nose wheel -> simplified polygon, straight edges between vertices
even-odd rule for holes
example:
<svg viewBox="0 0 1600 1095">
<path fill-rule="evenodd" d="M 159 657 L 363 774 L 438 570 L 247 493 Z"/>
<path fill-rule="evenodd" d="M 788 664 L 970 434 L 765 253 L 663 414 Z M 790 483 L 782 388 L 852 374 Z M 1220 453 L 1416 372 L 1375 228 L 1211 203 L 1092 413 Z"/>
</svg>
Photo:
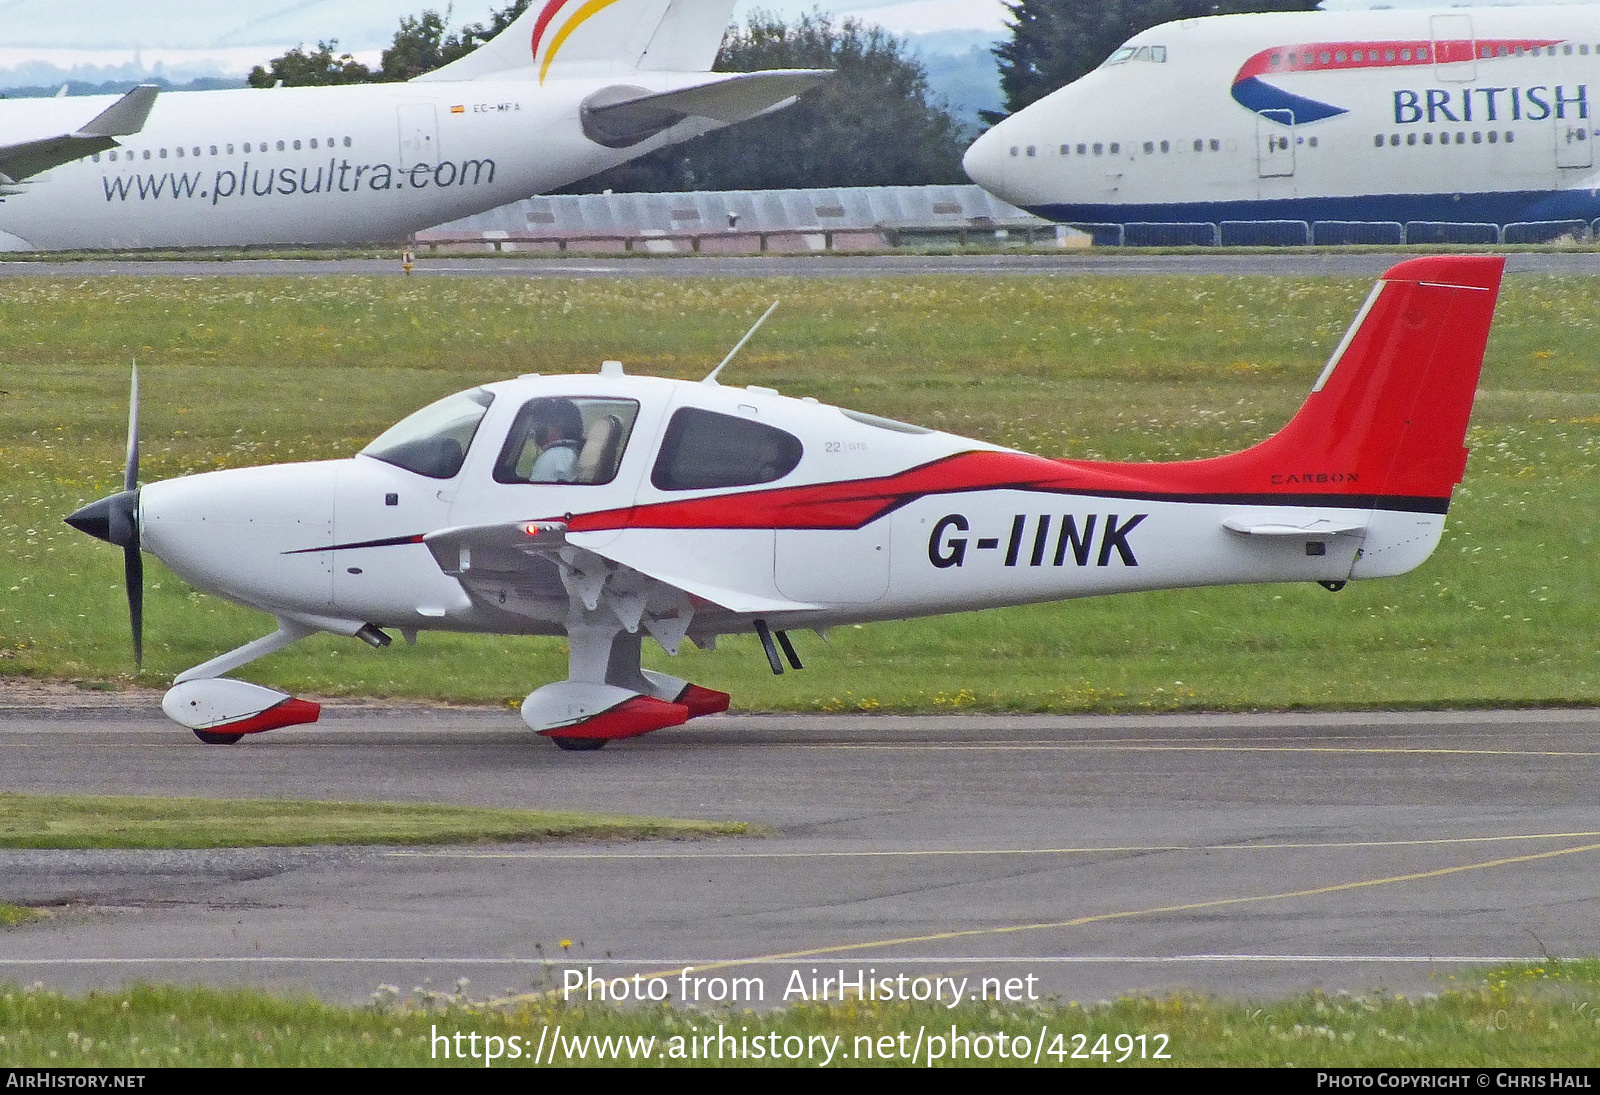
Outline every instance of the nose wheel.
<svg viewBox="0 0 1600 1095">
<path fill-rule="evenodd" d="M 566 751 L 595 751 L 604 747 L 608 739 L 602 738 L 550 737 L 559 749 Z"/>
<path fill-rule="evenodd" d="M 192 733 L 203 743 L 209 745 L 229 745 L 236 744 L 243 736 L 242 734 L 228 733 L 194 729 Z"/>
</svg>

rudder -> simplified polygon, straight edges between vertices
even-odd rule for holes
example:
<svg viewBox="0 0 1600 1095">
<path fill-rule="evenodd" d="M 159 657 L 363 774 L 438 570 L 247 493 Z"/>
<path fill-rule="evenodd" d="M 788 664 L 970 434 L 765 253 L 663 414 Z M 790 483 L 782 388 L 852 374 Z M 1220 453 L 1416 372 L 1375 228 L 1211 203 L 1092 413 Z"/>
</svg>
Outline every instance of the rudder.
<svg viewBox="0 0 1600 1095">
<path fill-rule="evenodd" d="M 1236 457 L 1267 469 L 1271 487 L 1292 493 L 1310 492 L 1332 480 L 1345 489 L 1334 492 L 1366 495 L 1385 500 L 1446 503 L 1466 464 L 1465 438 L 1504 265 L 1503 257 L 1462 256 L 1413 259 L 1393 267 L 1381 278 L 1297 415 L 1277 435 Z"/>
</svg>

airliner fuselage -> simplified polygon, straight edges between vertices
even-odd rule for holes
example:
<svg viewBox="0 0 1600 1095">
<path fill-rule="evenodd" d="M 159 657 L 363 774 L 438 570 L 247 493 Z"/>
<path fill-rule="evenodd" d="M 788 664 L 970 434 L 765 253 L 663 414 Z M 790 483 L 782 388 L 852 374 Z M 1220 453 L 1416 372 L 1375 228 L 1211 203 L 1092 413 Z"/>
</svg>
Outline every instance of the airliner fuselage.
<svg viewBox="0 0 1600 1095">
<path fill-rule="evenodd" d="M 1133 37 L 1097 70 L 1000 123 L 970 148 L 965 164 L 972 179 L 1009 201 L 1057 220 L 1074 222 L 1217 221 L 1233 220 L 1514 222 L 1600 218 L 1600 174 L 1592 146 L 1600 135 L 1600 7 L 1576 6 L 1290 13 L 1220 16 L 1164 24 Z"/>
<path fill-rule="evenodd" d="M 410 232 L 565 185 L 639 155 L 642 148 L 610 149 L 586 138 L 579 121 L 582 102 L 616 80 L 579 81 L 484 80 L 163 94 L 140 132 L 122 139 L 122 147 L 53 168 L 0 202 L 0 248 L 39 249 L 350 242 L 399 239 Z M 95 112 L 103 100 L 65 98 L 0 102 L 0 132 L 12 138 L 59 132 Z M 682 133 L 654 137 L 645 149 L 683 139 Z"/>
<path fill-rule="evenodd" d="M 668 145 L 782 108 L 830 73 L 805 70 L 711 72 L 735 0 L 542 0 L 473 52 L 407 83 L 158 94 L 154 87 L 141 87 L 122 97 L 0 101 L 0 250 L 346 243 L 399 240 L 411 232 L 568 184 Z"/>
</svg>

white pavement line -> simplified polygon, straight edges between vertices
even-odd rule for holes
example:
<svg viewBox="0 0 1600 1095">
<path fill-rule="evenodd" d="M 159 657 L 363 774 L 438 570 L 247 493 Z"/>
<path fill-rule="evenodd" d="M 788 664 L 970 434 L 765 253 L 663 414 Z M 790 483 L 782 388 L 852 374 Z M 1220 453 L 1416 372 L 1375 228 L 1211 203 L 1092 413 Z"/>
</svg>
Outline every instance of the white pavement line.
<svg viewBox="0 0 1600 1095">
<path fill-rule="evenodd" d="M 1502 955 L 1200 954 L 1176 955 L 886 956 L 879 954 L 858 958 L 835 954 L 826 960 L 830 963 L 863 961 L 881 965 L 914 964 L 1054 965 L 1248 963 L 1273 964 L 1388 964 L 1493 965 L 1545 961 L 1574 961 L 1580 956 Z M 730 961 L 724 958 L 667 959 L 594 958 L 568 955 L 562 958 L 398 957 L 323 956 L 319 957 L 271 956 L 10 958 L 0 959 L 0 967 L 58 966 L 241 965 L 499 965 L 548 967 L 557 965 L 691 967 L 699 969 Z M 738 965 L 795 966 L 819 960 L 770 958 L 737 959 Z"/>
<path fill-rule="evenodd" d="M 1439 846 L 1600 837 L 1600 831 L 1497 835 L 1477 837 L 1433 838 L 1381 841 L 1241 843 L 1198 845 L 1096 846 L 1025 849 L 920 849 L 837 851 L 751 852 L 571 852 L 452 850 L 401 850 L 381 853 L 390 858 L 452 859 L 607 860 L 756 860 L 789 859 L 1003 856 L 1049 856 L 1095 854 L 1336 849 Z"/>
</svg>

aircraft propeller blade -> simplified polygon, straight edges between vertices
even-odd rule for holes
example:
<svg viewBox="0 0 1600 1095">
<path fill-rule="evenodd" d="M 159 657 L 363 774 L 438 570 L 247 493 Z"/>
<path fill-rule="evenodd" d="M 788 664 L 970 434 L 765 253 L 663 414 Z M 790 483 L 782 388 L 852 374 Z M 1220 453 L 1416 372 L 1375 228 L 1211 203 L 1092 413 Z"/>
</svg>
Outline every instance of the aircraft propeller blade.
<svg viewBox="0 0 1600 1095">
<path fill-rule="evenodd" d="M 142 668 L 143 592 L 143 567 L 141 550 L 137 545 L 124 548 L 125 580 L 130 617 L 132 640 L 136 666 Z"/>
<path fill-rule="evenodd" d="M 125 465 L 124 492 L 135 490 L 137 486 L 139 465 L 139 429 L 138 424 L 139 394 L 137 365 L 135 360 L 132 370 L 129 415 L 128 440 Z"/>
<path fill-rule="evenodd" d="M 125 582 L 130 615 L 131 631 L 136 667 L 142 667 L 143 579 L 143 568 L 138 526 L 137 491 L 139 464 L 139 428 L 138 424 L 139 396 L 137 364 L 135 360 L 132 370 L 129 411 L 128 441 L 126 455 L 123 498 L 128 499 L 126 526 L 131 533 L 131 542 L 124 543 Z"/>
<path fill-rule="evenodd" d="M 66 523 L 82 532 L 124 548 L 125 581 L 136 665 L 142 666 L 143 569 L 138 524 L 138 378 L 135 364 L 130 397 L 129 435 L 123 491 L 83 506 L 65 519 Z"/>
</svg>

